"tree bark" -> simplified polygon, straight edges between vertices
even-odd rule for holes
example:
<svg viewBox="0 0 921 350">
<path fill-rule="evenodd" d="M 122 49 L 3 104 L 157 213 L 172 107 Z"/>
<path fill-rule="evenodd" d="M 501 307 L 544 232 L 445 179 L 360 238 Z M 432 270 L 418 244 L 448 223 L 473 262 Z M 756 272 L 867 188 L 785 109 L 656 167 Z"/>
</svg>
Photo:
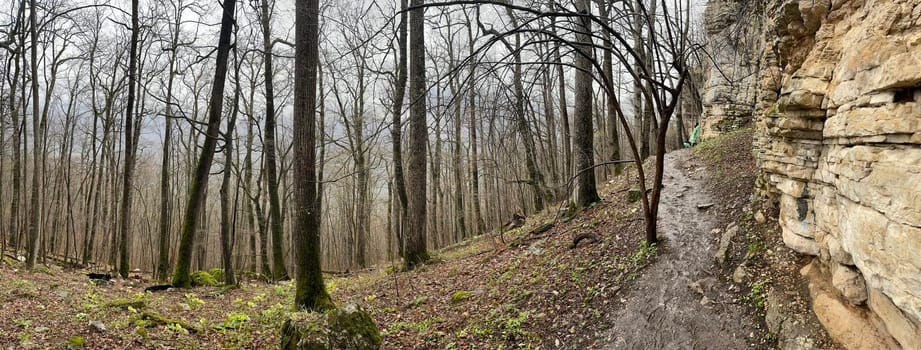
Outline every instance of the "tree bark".
<svg viewBox="0 0 921 350">
<path fill-rule="evenodd" d="M 227 128 L 223 136 L 224 142 L 224 165 L 222 183 L 220 191 L 221 213 L 221 222 L 220 231 L 222 266 L 224 270 L 225 285 L 236 285 L 234 275 L 233 262 L 232 258 L 233 254 L 233 249 L 231 233 L 233 225 L 233 219 L 232 209 L 230 205 L 230 184 L 234 150 L 233 143 L 237 116 L 239 111 L 240 87 L 240 60 L 235 53 L 235 61 L 234 79 L 235 85 L 233 103 L 230 119 L 227 124 Z M 236 30 L 234 34 L 236 37 Z"/>
<path fill-rule="evenodd" d="M 400 21 L 398 27 L 398 49 L 395 54 L 397 60 L 396 75 L 394 83 L 394 92 L 392 104 L 392 113 L 391 136 L 392 142 L 394 190 L 396 194 L 397 202 L 396 212 L 400 213 L 394 230 L 397 237 L 398 252 L 402 257 L 404 249 L 405 237 L 406 211 L 408 207 L 408 198 L 403 167 L 402 146 L 402 124 L 401 117 L 407 81 L 408 62 L 407 49 L 407 14 L 405 10 L 407 6 L 407 0 L 401 0 Z"/>
<path fill-rule="evenodd" d="M 261 18 L 264 55 L 266 113 L 265 118 L 264 153 L 268 184 L 269 214 L 270 229 L 272 238 L 272 267 L 274 280 L 285 280 L 289 278 L 286 270 L 283 253 L 283 224 L 281 216 L 280 202 L 278 188 L 279 181 L 277 172 L 275 132 L 276 127 L 274 97 L 273 66 L 271 32 L 268 0 L 261 0 Z"/>
<path fill-rule="evenodd" d="M 306 0 L 296 2 L 295 43 L 294 128 L 293 146 L 294 150 L 294 236 L 296 263 L 296 280 L 295 305 L 298 310 L 322 310 L 332 307 L 332 303 L 325 289 L 321 269 L 318 218 L 321 208 L 316 206 L 317 189 L 316 176 L 316 95 L 318 56 L 318 36 L 319 4 L 318 0 Z"/>
<path fill-rule="evenodd" d="M 471 204 L 473 208 L 473 220 L 472 235 L 477 236 L 483 231 L 485 226 L 481 209 L 480 201 L 479 180 L 479 155 L 477 131 L 476 96 L 476 65 L 470 64 L 469 69 L 468 78 L 469 82 L 468 93 L 468 129 L 470 140 L 470 170 Z M 474 45 L 475 39 L 473 35 L 473 25 L 467 25 L 468 43 L 468 56 L 473 56 L 475 50 Z M 470 19 L 465 10 L 465 14 L 468 23 L 470 23 Z"/>
<path fill-rule="evenodd" d="M 180 288 L 188 288 L 191 282 L 190 273 L 193 243 L 195 239 L 195 234 L 198 214 L 203 205 L 202 201 L 215 151 L 223 105 L 223 97 L 232 30 L 234 20 L 235 0 L 224 0 L 223 9 L 214 80 L 209 105 L 209 116 L 206 132 L 206 136 L 191 185 L 189 198 L 183 222 L 176 269 L 172 281 L 174 286 Z"/>
<path fill-rule="evenodd" d="M 609 160 L 621 160 L 621 149 L 619 139 L 618 122 L 616 117 L 617 109 L 617 100 L 610 95 L 605 98 L 606 104 L 606 109 L 605 113 L 607 124 L 607 138 L 609 143 L 610 151 Z M 614 83 L 614 77 L 611 51 L 615 49 L 611 37 L 611 33 L 603 29 L 602 34 L 604 45 L 607 49 L 603 51 L 603 73 L 609 82 Z M 603 0 L 596 0 L 599 8 L 602 19 L 607 23 L 611 22 L 610 16 L 609 1 Z M 614 165 L 614 175 L 619 175 L 623 169 L 621 164 Z"/>
<path fill-rule="evenodd" d="M 520 34 L 515 33 L 515 47 L 508 46 L 508 49 L 512 52 L 513 60 L 513 84 L 515 96 L 514 108 L 516 128 L 522 139 L 525 149 L 525 161 L 529 179 L 529 184 L 534 192 L 533 203 L 536 212 L 543 210 L 545 203 L 550 200 L 545 190 L 543 174 L 540 171 L 537 164 L 534 137 L 525 114 L 524 95 L 522 71 L 522 63 L 520 51 Z M 518 27 L 517 21 L 512 10 L 507 8 L 507 14 L 511 21 L 512 27 Z"/>
<path fill-rule="evenodd" d="M 182 9 L 181 5 L 177 5 L 176 16 L 171 39 L 171 50 L 169 58 L 169 67 L 166 96 L 164 136 L 162 150 L 160 181 L 160 206 L 158 255 L 157 276 L 158 280 L 165 280 L 169 277 L 170 261 L 169 256 L 171 225 L 171 210 L 170 201 L 171 197 L 170 180 L 170 164 L 172 136 L 172 110 L 173 90 L 176 73 L 176 62 L 178 54 L 179 38 Z"/>
<path fill-rule="evenodd" d="M 426 210 L 427 176 L 426 161 L 427 153 L 426 96 L 424 33 L 424 9 L 418 8 L 410 11 L 410 17 L 409 30 L 411 34 L 409 43 L 410 53 L 409 87 L 410 109 L 410 148 L 408 172 L 409 198 L 405 233 L 406 239 L 403 257 L 406 269 L 411 269 L 428 260 L 426 229 Z M 425 0 L 411 0 L 411 6 L 421 6 Z"/>
<path fill-rule="evenodd" d="M 576 70 L 575 75 L 575 101 L 573 135 L 574 160 L 576 172 L 573 189 L 573 205 L 578 208 L 584 208 L 600 199 L 596 190 L 594 162 L 592 106 L 592 65 L 593 53 L 591 40 L 591 23 L 588 17 L 579 17 L 575 19 L 576 25 L 575 31 L 578 51 L 574 53 Z M 590 14 L 590 5 L 589 0 L 575 0 L 576 9 L 579 13 Z"/>
<path fill-rule="evenodd" d="M 27 259 L 27 268 L 32 269 L 36 263 L 39 251 L 39 241 L 42 233 L 40 225 L 42 217 L 41 194 L 41 181 L 44 176 L 44 170 L 42 164 L 42 157 L 44 136 L 42 132 L 44 127 L 41 123 L 39 115 L 38 65 L 37 50 L 38 44 L 37 33 L 37 5 L 35 0 L 30 0 L 30 12 L 29 16 L 31 45 L 30 50 L 30 63 L 31 76 L 33 132 L 33 164 L 32 183 L 30 199 L 29 242 L 29 247 Z"/>
<path fill-rule="evenodd" d="M 124 143 L 125 163 L 123 173 L 122 198 L 121 206 L 119 252 L 120 257 L 118 270 L 123 279 L 128 277 L 131 254 L 129 247 L 131 242 L 130 229 L 132 214 L 133 175 L 135 159 L 135 142 L 134 129 L 135 125 L 134 118 L 135 91 L 137 78 L 137 53 L 139 24 L 138 23 L 138 0 L 132 0 L 132 23 L 129 59 L 128 84 L 128 92 L 125 121 L 125 139 Z"/>
</svg>

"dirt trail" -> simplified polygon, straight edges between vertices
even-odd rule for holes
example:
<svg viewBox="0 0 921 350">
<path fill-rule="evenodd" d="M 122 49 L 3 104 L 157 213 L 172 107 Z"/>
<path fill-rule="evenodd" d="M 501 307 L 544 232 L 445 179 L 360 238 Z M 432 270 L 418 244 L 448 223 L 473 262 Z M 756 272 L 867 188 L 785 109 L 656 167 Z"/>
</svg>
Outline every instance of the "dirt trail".
<svg viewBox="0 0 921 350">
<path fill-rule="evenodd" d="M 708 170 L 690 161 L 692 154 L 688 149 L 666 154 L 664 188 L 659 217 L 660 250 L 656 261 L 649 266 L 620 297 L 620 306 L 610 313 L 610 322 L 615 325 L 605 336 L 607 349 L 742 349 L 752 347 L 751 334 L 759 334 L 754 328 L 757 323 L 740 305 L 734 304 L 727 284 L 719 279 L 719 269 L 713 257 L 718 245 L 718 236 L 710 232 L 719 225 L 718 220 L 706 210 L 698 209 L 698 205 L 713 204 L 711 211 L 722 205 L 717 195 L 706 194 L 705 182 Z"/>
</svg>

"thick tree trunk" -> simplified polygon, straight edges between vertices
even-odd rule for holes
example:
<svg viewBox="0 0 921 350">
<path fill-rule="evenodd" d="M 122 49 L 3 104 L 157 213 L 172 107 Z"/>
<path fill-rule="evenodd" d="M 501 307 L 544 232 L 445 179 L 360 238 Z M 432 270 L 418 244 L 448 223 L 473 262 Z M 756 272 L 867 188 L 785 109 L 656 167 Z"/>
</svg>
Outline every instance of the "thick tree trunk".
<svg viewBox="0 0 921 350">
<path fill-rule="evenodd" d="M 295 56 L 294 115 L 294 135 L 293 139 L 294 161 L 294 234 L 296 269 L 295 307 L 304 310 L 322 310 L 333 307 L 325 288 L 321 271 L 318 218 L 321 208 L 317 207 L 316 158 L 315 150 L 316 142 L 316 95 L 318 56 L 318 31 L 319 9 L 318 0 L 306 0 L 296 2 L 295 41 L 296 45 Z"/>
<path fill-rule="evenodd" d="M 576 70 L 575 75 L 575 101 L 573 135 L 574 160 L 576 172 L 573 189 L 573 204 L 578 208 L 583 208 L 600 199 L 596 190 L 594 167 L 594 157 L 592 115 L 592 59 L 593 55 L 591 43 L 591 23 L 589 19 L 584 17 L 580 17 L 576 20 L 576 39 L 578 43 L 578 51 L 574 53 Z M 589 13 L 590 9 L 589 0 L 576 0 L 576 10 L 581 13 Z"/>
<path fill-rule="evenodd" d="M 406 238 L 404 254 L 403 253 L 405 268 L 411 269 L 429 259 L 426 241 L 426 207 L 427 179 L 426 172 L 427 142 L 428 134 L 426 122 L 426 91 L 425 68 L 424 31 L 424 9 L 415 9 L 410 12 L 409 30 L 411 34 L 409 44 L 410 52 L 409 87 L 410 109 L 410 153 L 408 171 L 408 179 L 409 198 L 405 234 Z M 424 0 L 411 0 L 411 6 L 419 6 L 423 4 Z"/>
</svg>

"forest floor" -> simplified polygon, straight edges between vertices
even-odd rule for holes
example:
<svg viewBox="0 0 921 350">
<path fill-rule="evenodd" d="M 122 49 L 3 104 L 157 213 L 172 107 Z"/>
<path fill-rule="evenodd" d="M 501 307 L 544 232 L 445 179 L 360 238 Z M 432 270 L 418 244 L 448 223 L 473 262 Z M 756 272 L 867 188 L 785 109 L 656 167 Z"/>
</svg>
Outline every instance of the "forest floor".
<svg viewBox="0 0 921 350">
<path fill-rule="evenodd" d="M 388 266 L 347 276 L 327 277 L 328 288 L 336 303 L 355 302 L 368 310 L 381 330 L 385 349 L 614 348 L 773 348 L 778 338 L 766 330 L 764 319 L 766 289 L 781 289 L 794 296 L 788 307 L 808 315 L 808 305 L 801 297 L 803 283 L 796 272 L 804 261 L 781 246 L 774 221 L 756 223 L 750 201 L 755 175 L 750 132 L 739 132 L 691 149 L 668 154 L 660 226 L 662 240 L 659 246 L 645 245 L 640 203 L 627 200 L 635 170 L 599 185 L 602 201 L 570 218 L 558 218 L 559 206 L 527 218 L 525 225 L 502 235 L 485 235 L 436 252 L 432 262 L 414 271 L 393 273 Z M 27 272 L 17 260 L 5 259 L 0 265 L 0 349 L 59 348 L 118 349 L 264 349 L 277 348 L 279 328 L 291 310 L 293 285 L 289 282 L 274 284 L 247 279 L 236 289 L 212 287 L 145 293 L 142 288 L 154 284 L 143 275 L 96 286 L 85 277 L 87 271 L 48 266 Z M 714 254 L 720 244 L 721 228 L 735 222 L 741 229 L 729 246 L 725 264 L 715 263 Z M 748 278 L 732 281 L 733 265 L 748 265 Z M 572 247 L 574 237 L 590 232 L 593 236 Z M 531 232 L 547 223 L 554 226 L 540 234 Z M 818 345 L 827 344 L 820 333 Z"/>
</svg>

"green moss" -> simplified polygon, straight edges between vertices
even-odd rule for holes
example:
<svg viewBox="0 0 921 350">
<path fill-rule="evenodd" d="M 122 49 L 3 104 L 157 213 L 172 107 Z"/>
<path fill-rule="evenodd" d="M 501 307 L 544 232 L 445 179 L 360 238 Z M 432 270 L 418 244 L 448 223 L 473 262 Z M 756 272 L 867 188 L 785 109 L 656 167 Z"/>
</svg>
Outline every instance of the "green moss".
<svg viewBox="0 0 921 350">
<path fill-rule="evenodd" d="M 135 329 L 135 334 L 136 334 L 141 337 L 146 339 L 149 336 L 147 331 L 145 327 L 137 326 Z"/>
<path fill-rule="evenodd" d="M 346 307 L 327 312 L 330 317 L 329 322 L 333 329 L 340 329 L 357 339 L 360 338 L 379 349 L 382 339 L 379 330 L 368 313 L 362 310 L 356 308 L 351 310 Z"/>
<path fill-rule="evenodd" d="M 106 304 L 106 306 L 115 308 L 126 309 L 132 308 L 137 310 L 138 309 L 144 309 L 147 305 L 146 300 L 140 299 L 117 299 Z"/>
<path fill-rule="evenodd" d="M 343 349 L 364 350 L 379 349 L 382 341 L 380 333 L 369 314 L 353 304 L 349 304 L 340 308 L 327 311 L 323 313 L 309 312 L 300 312 L 292 314 L 284 324 L 281 331 L 281 349 L 301 350 L 326 349 Z"/>
<path fill-rule="evenodd" d="M 451 299 L 450 299 L 452 303 L 458 303 L 465 300 L 470 298 L 473 294 L 471 292 L 462 290 L 460 291 L 456 291 L 456 292 L 452 294 Z"/>
<path fill-rule="evenodd" d="M 207 273 L 211 275 L 217 282 L 221 282 L 225 281 L 225 273 L 224 269 L 218 268 L 214 268 L 207 271 Z"/>
<path fill-rule="evenodd" d="M 83 337 L 81 336 L 75 336 L 70 338 L 69 338 L 65 344 L 66 348 L 70 350 L 74 350 L 83 349 L 85 348 L 85 341 Z"/>
<path fill-rule="evenodd" d="M 216 278 L 210 273 L 206 271 L 196 271 L 191 274 L 191 286 L 195 287 L 198 286 L 219 286 L 220 284 Z"/>
<path fill-rule="evenodd" d="M 165 317 L 153 311 L 144 311 L 135 322 L 136 327 L 143 325 L 146 327 L 157 325 L 162 325 L 167 326 L 174 325 L 190 331 L 198 333 L 202 331 L 200 328 L 180 319 L 174 319 Z M 139 321 L 148 321 L 148 323 L 143 323 L 139 324 Z"/>
</svg>

